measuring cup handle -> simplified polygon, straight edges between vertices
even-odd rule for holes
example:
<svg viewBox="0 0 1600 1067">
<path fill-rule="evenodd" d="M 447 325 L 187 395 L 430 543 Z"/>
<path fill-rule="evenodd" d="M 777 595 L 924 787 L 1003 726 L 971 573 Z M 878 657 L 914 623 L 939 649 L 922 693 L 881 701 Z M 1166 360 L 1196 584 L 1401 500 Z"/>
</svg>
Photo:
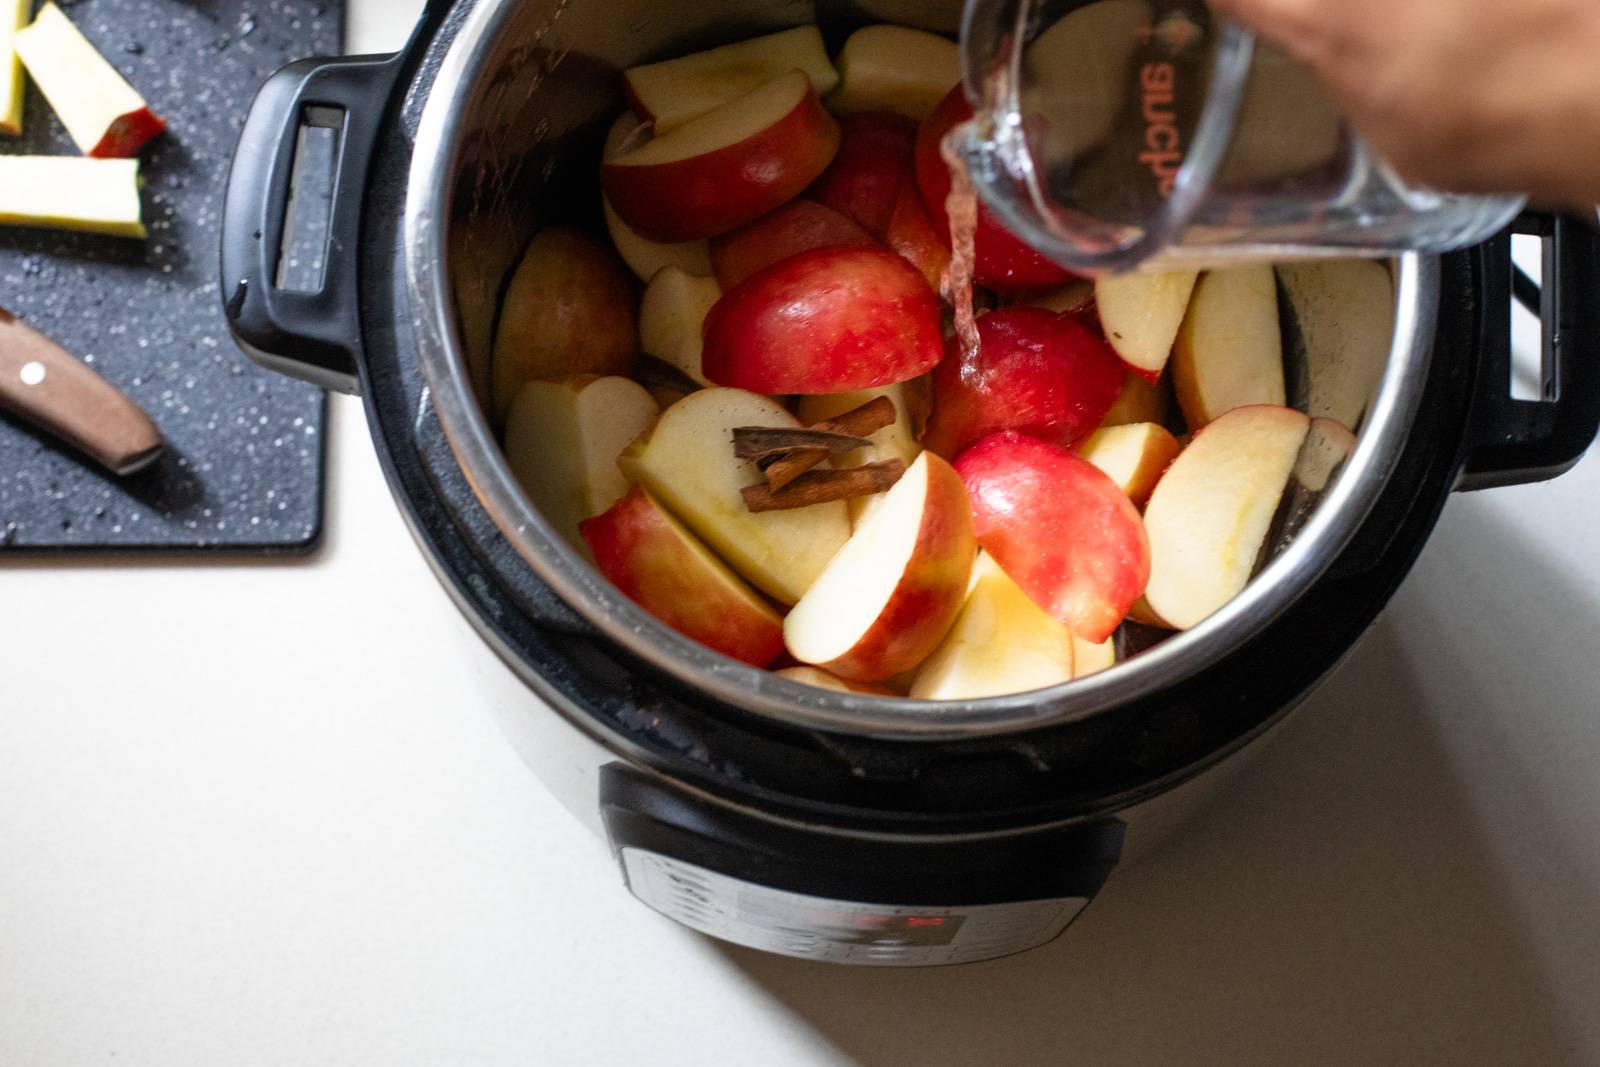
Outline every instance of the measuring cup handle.
<svg viewBox="0 0 1600 1067">
<path fill-rule="evenodd" d="M 1457 489 L 1472 490 L 1545 481 L 1567 472 L 1583 457 L 1600 430 L 1600 235 L 1588 221 L 1528 212 L 1490 244 L 1484 264 L 1485 278 L 1480 335 L 1483 345 L 1477 391 L 1469 422 L 1466 462 Z M 1539 235 L 1544 241 L 1543 282 L 1538 296 L 1544 342 L 1544 400 L 1514 400 L 1509 393 L 1512 367 L 1510 313 L 1514 274 L 1511 250 L 1511 234 Z"/>
</svg>

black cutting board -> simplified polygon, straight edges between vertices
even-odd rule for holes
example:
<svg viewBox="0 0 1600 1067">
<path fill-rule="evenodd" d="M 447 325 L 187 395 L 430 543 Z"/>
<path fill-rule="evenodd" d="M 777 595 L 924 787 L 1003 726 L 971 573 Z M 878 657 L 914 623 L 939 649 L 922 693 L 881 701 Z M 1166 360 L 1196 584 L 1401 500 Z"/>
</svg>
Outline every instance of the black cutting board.
<svg viewBox="0 0 1600 1067">
<path fill-rule="evenodd" d="M 169 445 L 157 466 L 124 480 L 7 416 L 0 415 L 0 552 L 79 550 L 303 551 L 315 543 L 322 524 L 325 395 L 320 390 L 248 364 L 229 337 L 217 293 L 220 212 L 232 149 L 255 91 L 272 72 L 292 60 L 341 51 L 343 3 L 304 0 L 61 0 L 62 9 L 168 122 L 167 132 L 142 152 L 147 242 L 0 226 L 0 303 L 82 357 L 141 404 L 158 423 Z M 76 149 L 35 88 L 29 87 L 24 138 L 0 141 L 0 153 L 76 154 Z"/>
</svg>

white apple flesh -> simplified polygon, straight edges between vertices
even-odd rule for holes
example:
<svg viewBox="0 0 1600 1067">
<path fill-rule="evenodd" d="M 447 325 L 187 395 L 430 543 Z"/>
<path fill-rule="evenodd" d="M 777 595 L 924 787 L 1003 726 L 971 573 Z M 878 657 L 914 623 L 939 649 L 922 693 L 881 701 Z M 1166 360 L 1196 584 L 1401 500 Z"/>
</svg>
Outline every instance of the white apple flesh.
<svg viewBox="0 0 1600 1067">
<path fill-rule="evenodd" d="M 987 553 L 981 553 L 974 565 L 972 581 L 962 609 L 942 642 L 917 671 L 908 694 L 914 700 L 971 700 L 1033 691 L 1065 683 L 1075 677 L 1075 640 L 1069 628 L 1039 607 L 1004 573 Z"/>
<path fill-rule="evenodd" d="M 33 226 L 82 231 L 123 237 L 144 238 L 147 232 L 141 218 L 139 162 L 132 159 L 97 159 L 61 156 L 20 156 L 0 155 L 0 224 Z"/>
<path fill-rule="evenodd" d="M 721 296 L 721 289 L 715 278 L 692 275 L 678 266 L 666 266 L 651 278 L 641 302 L 639 314 L 640 345 L 643 351 L 675 367 L 698 384 L 708 387 L 712 384 L 702 373 L 701 358 L 703 345 L 702 328 L 705 316 Z"/>
<path fill-rule="evenodd" d="M 1198 625 L 1242 591 L 1252 575 L 1275 512 L 1283 496 L 1310 427 L 1310 418 L 1286 407 L 1259 405 L 1236 408 L 1210 423 L 1173 462 L 1153 492 L 1145 512 L 1145 527 L 1151 547 L 1151 577 L 1144 598 L 1154 615 L 1174 629 L 1185 630 Z"/>
<path fill-rule="evenodd" d="M 145 144 L 164 130 L 165 122 L 152 111 L 137 91 L 123 78 L 53 2 L 43 5 L 32 23 L 14 34 L 12 47 L 76 145 L 84 155 L 97 158 L 127 158 L 136 155 Z"/>
<path fill-rule="evenodd" d="M 1164 427 L 1151 423 L 1136 423 L 1103 428 L 1075 447 L 1075 451 L 1108 475 L 1126 493 L 1136 506 L 1143 506 L 1167 467 L 1178 455 L 1181 450 L 1179 443 Z"/>
<path fill-rule="evenodd" d="M 537 381 L 526 384 L 511 405 L 506 421 L 505 448 L 508 463 L 530 500 L 552 527 L 576 548 L 583 552 L 578 523 L 607 510 L 627 491 L 628 483 L 616 465 L 619 454 L 655 421 L 660 409 L 641 385 L 625 377 L 584 375 L 553 381 Z"/>
<path fill-rule="evenodd" d="M 668 60 L 629 68 L 624 75 L 625 89 L 634 108 L 643 119 L 652 124 L 657 135 L 664 134 L 794 69 L 804 72 L 818 96 L 827 95 L 837 84 L 840 76 L 828 58 L 819 30 L 814 26 L 803 26 Z"/>
<path fill-rule="evenodd" d="M 873 25 L 855 31 L 847 39 L 838 56 L 840 84 L 825 102 L 836 113 L 882 110 L 894 112 L 921 123 L 961 78 L 959 47 L 949 39 L 926 31 L 895 25 Z"/>
<path fill-rule="evenodd" d="M 13 40 L 16 32 L 29 22 L 33 0 L 0 0 L 0 136 L 14 137 L 21 136 L 24 116 L 23 109 L 25 94 L 22 65 L 14 50 Z"/>
<path fill-rule="evenodd" d="M 1205 273 L 1196 284 L 1174 350 L 1171 367 L 1174 390 L 1190 430 L 1194 432 L 1232 408 L 1253 404 L 1285 405 L 1286 401 L 1282 338 L 1279 318 L 1276 275 L 1270 265 L 1260 265 Z"/>
<path fill-rule="evenodd" d="M 608 199 L 602 194 L 602 211 L 608 232 L 619 255 L 641 281 L 648 282 L 664 267 L 674 266 L 691 275 L 708 276 L 712 273 L 708 242 L 703 239 L 674 243 L 654 241 L 633 229 L 618 215 Z M 625 153 L 649 140 L 649 129 L 630 111 L 624 111 L 614 122 L 608 133 L 602 155 L 607 160 Z"/>
<path fill-rule="evenodd" d="M 618 460 L 624 475 L 644 485 L 746 580 L 783 604 L 793 604 L 802 597 L 850 535 L 848 513 L 842 500 L 796 509 L 754 513 L 748 510 L 740 489 L 764 480 L 755 462 L 734 459 L 732 431 L 740 426 L 799 427 L 799 422 L 785 408 L 766 396 L 736 389 L 712 388 L 691 394 L 664 411 L 652 430 L 629 446 Z"/>
<path fill-rule="evenodd" d="M 976 551 L 970 504 L 960 478 L 945 460 L 924 451 L 829 563 L 785 620 L 785 644 L 793 657 L 853 681 L 880 681 L 917 666 L 940 643 L 963 603 Z"/>
<path fill-rule="evenodd" d="M 1196 270 L 1148 274 L 1139 273 L 1100 278 L 1095 281 L 1095 298 L 1100 320 L 1108 341 L 1130 368 L 1152 382 L 1157 379 L 1169 359 L 1198 277 Z"/>
</svg>

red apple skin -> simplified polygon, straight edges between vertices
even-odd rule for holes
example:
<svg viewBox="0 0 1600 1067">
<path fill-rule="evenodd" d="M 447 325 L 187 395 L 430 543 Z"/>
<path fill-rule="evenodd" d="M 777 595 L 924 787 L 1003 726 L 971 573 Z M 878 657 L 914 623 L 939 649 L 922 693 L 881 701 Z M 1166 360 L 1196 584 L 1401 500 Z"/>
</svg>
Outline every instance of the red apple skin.
<svg viewBox="0 0 1600 1067">
<path fill-rule="evenodd" d="M 948 458 L 958 455 L 977 440 L 998 432 L 1014 430 L 1070 447 L 1095 432 L 1123 388 L 1124 366 L 1108 343 L 1074 316 L 1031 307 L 1016 307 L 992 312 L 978 319 L 980 346 L 977 381 L 965 381 L 960 356 L 954 340 L 933 376 L 933 407 L 923 438 L 924 447 Z"/>
<path fill-rule="evenodd" d="M 1084 640 L 1095 644 L 1108 639 L 1143 593 L 1150 577 L 1150 550 L 1142 520 L 1126 494 L 1105 474 L 1086 460 L 1062 448 L 1012 431 L 987 437 L 963 454 L 955 465 L 971 496 L 977 541 L 1028 596 Z"/>
<path fill-rule="evenodd" d="M 164 131 L 166 127 L 165 121 L 146 107 L 118 117 L 110 125 L 100 141 L 87 155 L 94 158 L 131 158 L 137 155 L 145 145 Z"/>
<path fill-rule="evenodd" d="M 850 650 L 829 662 L 815 665 L 849 682 L 879 682 L 915 668 L 932 653 L 945 636 L 964 602 L 977 548 L 972 510 L 961 478 L 945 460 L 929 454 L 929 483 L 916 545 L 908 565 L 877 618 Z"/>
<path fill-rule="evenodd" d="M 784 651 L 781 618 L 752 591 L 742 598 L 690 550 L 684 539 L 689 534 L 666 517 L 661 505 L 637 485 L 608 511 L 579 523 L 579 530 L 602 574 L 631 599 L 668 626 L 722 654 L 760 668 L 769 665 Z"/>
<path fill-rule="evenodd" d="M 703 374 L 714 383 L 767 394 L 808 394 L 842 392 L 903 382 L 931 370 L 943 356 L 939 301 L 916 270 L 894 253 L 882 249 L 830 247 L 803 252 L 767 267 L 724 294 L 709 312 L 704 323 Z"/>
<path fill-rule="evenodd" d="M 1004 295 L 1026 294 L 1059 287 L 1075 276 L 1023 243 L 1000 224 L 980 202 L 974 241 L 975 252 L 974 277 L 977 283 Z M 973 115 L 961 86 L 957 85 L 920 127 L 916 148 L 916 175 L 923 201 L 933 223 L 949 243 L 946 199 L 952 186 L 948 168 L 940 152 L 940 142 L 950 129 Z"/>
<path fill-rule="evenodd" d="M 804 251 L 827 246 L 874 246 L 876 239 L 854 220 L 829 207 L 802 197 L 743 227 L 711 240 L 710 253 L 713 272 L 725 292 L 766 267 Z"/>
<path fill-rule="evenodd" d="M 951 256 L 947 235 L 942 236 L 930 219 L 918 191 L 914 175 L 907 173 L 902 178 L 884 242 L 922 273 L 935 293 L 939 292 L 944 273 L 948 267 Z"/>
<path fill-rule="evenodd" d="M 869 111 L 840 116 L 841 146 L 829 166 L 806 193 L 809 197 L 855 220 L 876 238 L 883 239 L 887 234 L 903 176 L 911 172 L 917 143 L 917 124 L 904 116 L 884 111 Z"/>
<path fill-rule="evenodd" d="M 619 160 L 601 163 L 601 184 L 616 213 L 639 233 L 656 241 L 681 242 L 716 236 L 758 219 L 799 195 L 827 166 L 839 147 L 839 125 L 822 106 L 814 91 L 808 91 L 788 114 L 764 130 L 731 145 L 684 159 L 650 165 L 629 165 Z"/>
</svg>

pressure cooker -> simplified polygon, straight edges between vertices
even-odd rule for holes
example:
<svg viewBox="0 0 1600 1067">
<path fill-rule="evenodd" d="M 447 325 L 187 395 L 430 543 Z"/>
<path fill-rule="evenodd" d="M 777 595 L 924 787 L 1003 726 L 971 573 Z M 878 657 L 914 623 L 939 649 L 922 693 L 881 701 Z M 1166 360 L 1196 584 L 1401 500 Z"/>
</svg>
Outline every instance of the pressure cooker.
<svg viewBox="0 0 1600 1067">
<path fill-rule="evenodd" d="M 861 24 L 890 21 L 953 34 L 960 4 L 895 0 L 708 0 L 687 6 L 640 0 L 440 0 L 428 4 L 410 45 L 396 55 L 307 60 L 283 69 L 262 88 L 242 132 L 227 194 L 221 268 L 224 308 L 238 343 L 258 363 L 363 398 L 376 450 L 411 532 L 457 606 L 528 691 L 505 721 L 512 740 L 568 806 L 606 835 L 629 890 L 645 904 L 703 933 L 772 952 L 855 964 L 954 964 L 1018 952 L 1053 940 L 1123 866 L 1183 820 L 1356 644 L 1410 569 L 1451 493 L 1551 478 L 1577 463 L 1600 426 L 1600 239 L 1580 220 L 1528 213 L 1511 228 L 1543 239 L 1543 288 L 1518 292 L 1541 312 L 1545 337 L 1542 399 L 1510 397 L 1510 233 L 1461 253 L 1394 260 L 1396 311 L 1388 360 L 1375 375 L 1357 450 L 1308 521 L 1238 598 L 1207 621 L 1091 678 L 1020 696 L 940 704 L 815 689 L 731 661 L 667 629 L 610 586 L 551 529 L 518 488 L 473 388 L 470 339 L 488 310 L 462 297 L 481 266 L 466 233 L 529 234 L 550 220 L 600 229 L 595 167 L 606 126 L 622 107 L 621 68 L 814 20 L 833 45 Z M 310 281 L 286 269 L 291 258 L 319 267 Z M 312 156 L 328 164 L 322 184 L 306 177 Z"/>
</svg>

